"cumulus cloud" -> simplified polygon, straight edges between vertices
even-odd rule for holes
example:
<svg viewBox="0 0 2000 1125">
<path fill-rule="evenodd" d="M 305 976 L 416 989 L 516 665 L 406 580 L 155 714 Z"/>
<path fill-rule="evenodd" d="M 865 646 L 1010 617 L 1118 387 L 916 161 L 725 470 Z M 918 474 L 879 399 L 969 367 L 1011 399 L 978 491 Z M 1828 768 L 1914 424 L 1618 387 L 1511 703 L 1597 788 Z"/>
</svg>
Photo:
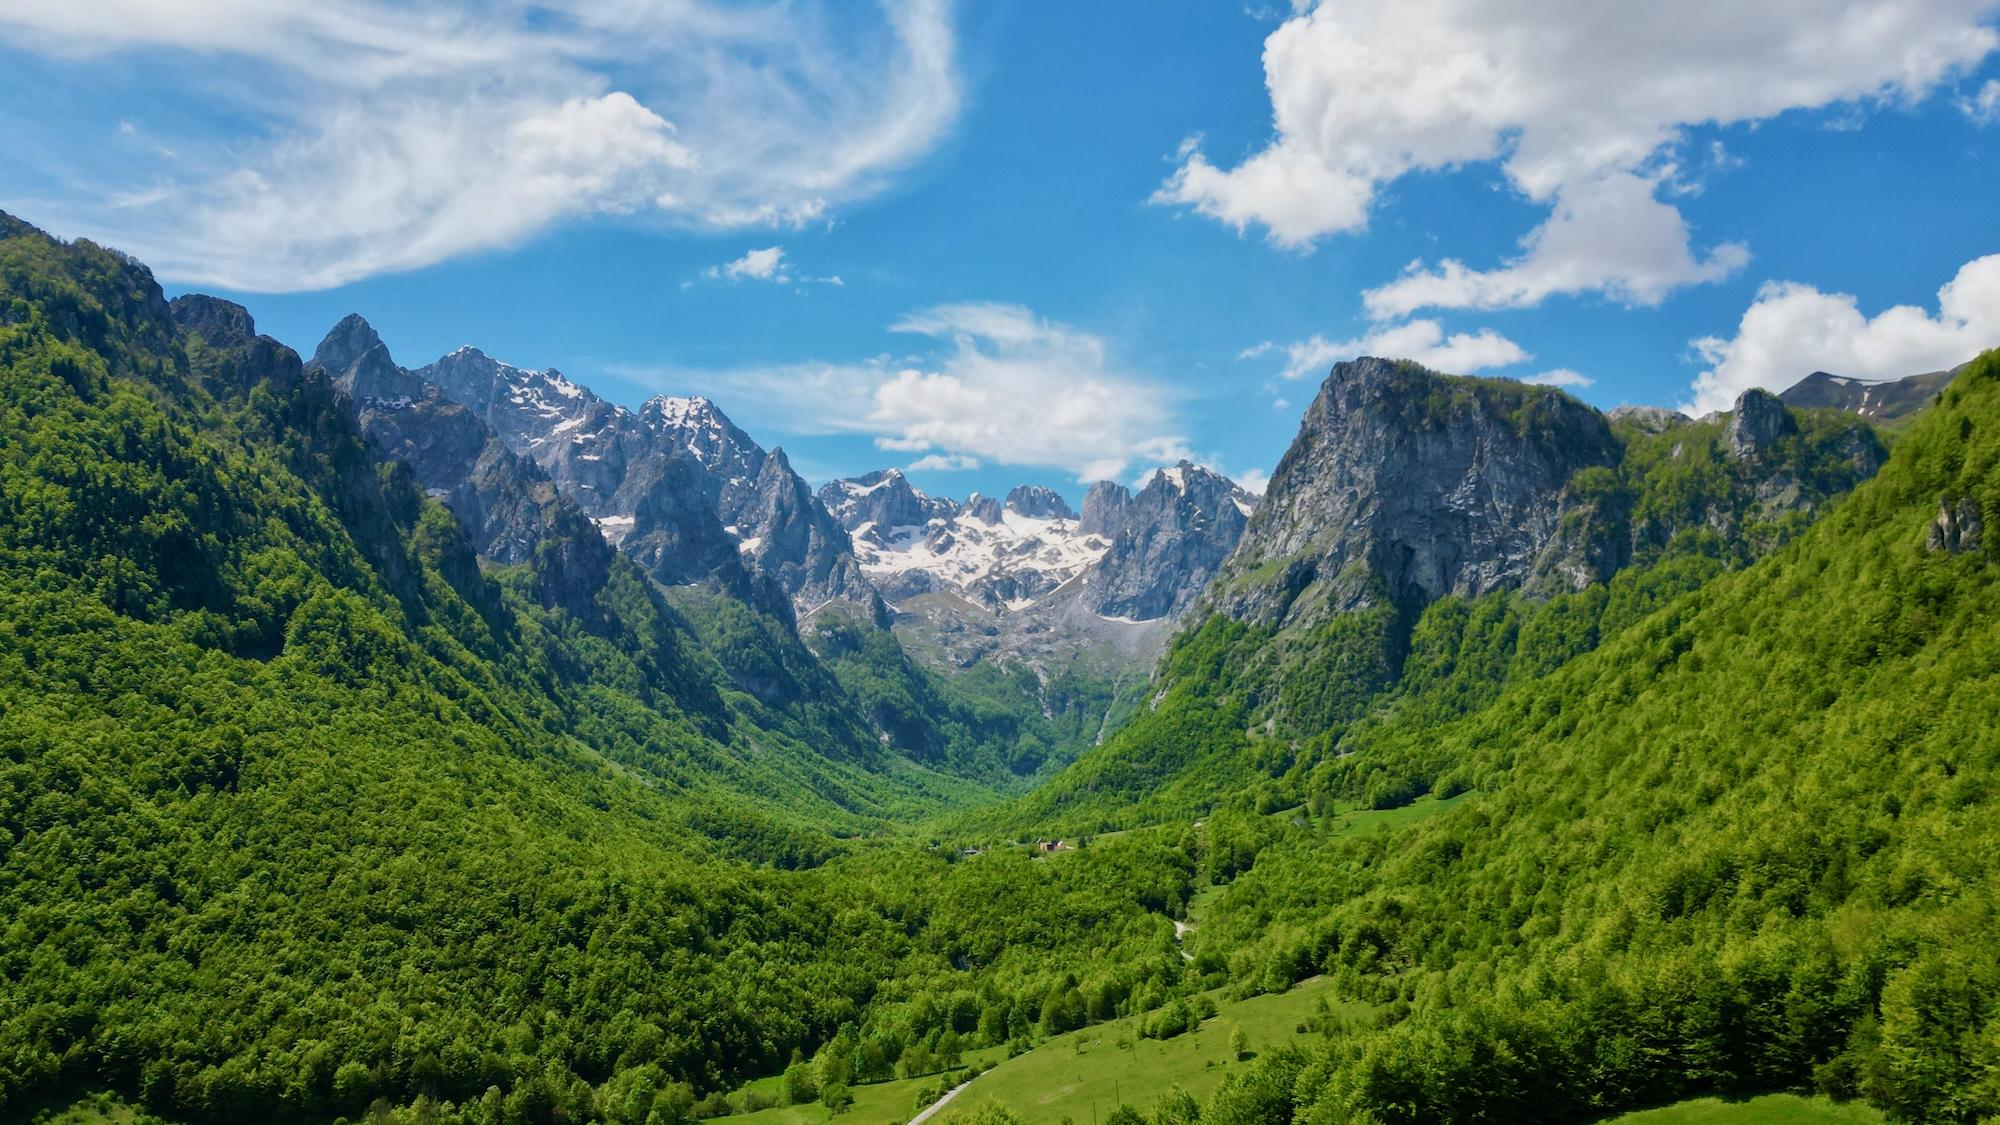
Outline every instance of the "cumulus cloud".
<svg viewBox="0 0 2000 1125">
<path fill-rule="evenodd" d="M 1016 305 L 975 302 L 935 306 L 912 312 L 890 326 L 892 331 L 929 338 L 938 351 L 928 358 L 907 362 L 881 357 L 849 363 L 812 363 L 720 371 L 620 368 L 622 375 L 683 393 L 691 388 L 708 394 L 750 423 L 802 434 L 850 433 L 870 435 L 879 449 L 922 455 L 911 468 L 961 468 L 987 463 L 1053 468 L 1073 473 L 1079 481 L 1120 478 L 1133 465 L 1170 463 L 1194 456 L 1175 419 L 1176 396 L 1170 388 L 1120 366 L 1102 337 L 1042 318 Z"/>
<path fill-rule="evenodd" d="M 1243 230 L 1258 225 L 1278 245 L 1304 249 L 1323 236 L 1365 227 L 1372 202 L 1384 187 L 1410 172 L 1495 162 L 1515 191 L 1551 210 L 1517 259 L 1486 271 L 1455 262 L 1416 270 L 1370 295 L 1371 312 L 1391 318 L 1425 307 L 1507 307 L 1532 304 L 1552 294 L 1597 291 L 1634 303 L 1655 303 L 1672 288 L 1714 279 L 1742 266 L 1744 250 L 1728 244 L 1697 251 L 1677 210 L 1659 197 L 1686 190 L 1673 164 L 1688 126 L 1762 121 L 1788 110 L 1922 97 L 1996 48 L 1992 0 L 1778 0 L 1748 5 L 1715 0 L 1663 5 L 1637 0 L 1557 0 L 1527 6 L 1502 0 L 1404 0 L 1391 4 L 1296 0 L 1294 14 L 1266 39 L 1263 60 L 1276 131 L 1269 143 L 1234 167 L 1219 167 L 1192 141 L 1154 200 L 1190 208 Z"/>
<path fill-rule="evenodd" d="M 881 189 L 890 174 L 932 148 L 956 117 L 960 101 L 950 0 L 883 0 L 879 12 L 824 0 L 747 7 L 706 0 L 638 0 L 612 5 L 562 0 L 536 5 L 423 0 L 388 6 L 369 0 L 197 0 L 166 6 L 134 0 L 88 0 L 62 5 L 0 0 L 0 29 L 11 45 L 65 61 L 112 51 L 144 56 L 210 96 L 216 111 L 177 122 L 184 134 L 158 138 L 186 158 L 177 164 L 130 162 L 128 182 L 101 182 L 104 161 L 69 176 L 95 190 L 76 193 L 44 221 L 134 251 L 172 279 L 250 290 L 311 290 L 515 243 L 569 219 L 603 212 L 696 229 L 787 228 L 823 221 L 832 207 Z M 38 153 L 52 163 L 79 154 Z"/>
<path fill-rule="evenodd" d="M 1408 359 L 1448 373 L 1467 374 L 1510 365 L 1532 358 L 1518 344 L 1489 328 L 1470 333 L 1447 333 L 1436 320 L 1414 320 L 1401 324 L 1377 328 L 1358 338 L 1333 341 L 1319 335 L 1282 347 L 1287 360 L 1280 376 L 1290 380 L 1322 376 L 1333 363 L 1363 356 Z M 1251 358 L 1273 348 L 1266 344 L 1244 351 L 1244 358 Z"/>
<path fill-rule="evenodd" d="M 1743 315 L 1733 338 L 1708 337 L 1693 341 L 1694 349 L 1709 366 L 1695 379 L 1687 409 L 1696 413 L 1729 408 L 1742 392 L 1756 386 L 1779 392 L 1815 370 L 1862 379 L 1891 379 L 1951 367 L 2000 344 L 2000 253 L 1969 261 L 1939 290 L 1936 314 L 1910 305 L 1895 306 L 1867 317 L 1853 295 L 1825 292 L 1797 282 L 1766 283 Z"/>
<path fill-rule="evenodd" d="M 709 267 L 703 275 L 711 279 L 725 279 L 733 281 L 747 279 L 778 282 L 789 282 L 791 278 L 784 259 L 784 250 L 779 246 L 748 250 L 739 258 L 719 266 Z"/>
<path fill-rule="evenodd" d="M 1656 181 L 1622 171 L 1558 189 L 1552 216 L 1523 240 L 1523 255 L 1494 270 L 1477 270 L 1449 258 L 1432 270 L 1414 262 L 1401 278 L 1364 293 L 1364 307 L 1376 318 L 1402 317 L 1424 308 L 1502 309 L 1532 306 L 1555 294 L 1601 291 L 1632 304 L 1655 305 L 1674 289 L 1691 284 L 1719 280 L 1741 268 L 1748 260 L 1747 247 L 1728 242 L 1697 257 L 1691 249 L 1688 228 L 1678 209 L 1656 198 Z"/>
<path fill-rule="evenodd" d="M 950 348 L 936 371 L 902 370 L 875 386 L 868 424 L 900 446 L 975 456 L 1001 463 L 1058 467 L 1075 473 L 1079 480 L 1115 478 L 1132 462 L 1170 462 L 1190 455 L 1185 439 L 1173 431 L 1164 388 L 1117 370 L 1102 338 L 1039 318 L 1020 306 L 985 303 L 940 305 L 903 318 L 891 329 L 933 337 Z"/>
<path fill-rule="evenodd" d="M 1269 484 L 1269 475 L 1264 469 L 1252 467 L 1231 478 L 1240 487 L 1251 494 L 1260 496 L 1264 494 Z"/>
</svg>

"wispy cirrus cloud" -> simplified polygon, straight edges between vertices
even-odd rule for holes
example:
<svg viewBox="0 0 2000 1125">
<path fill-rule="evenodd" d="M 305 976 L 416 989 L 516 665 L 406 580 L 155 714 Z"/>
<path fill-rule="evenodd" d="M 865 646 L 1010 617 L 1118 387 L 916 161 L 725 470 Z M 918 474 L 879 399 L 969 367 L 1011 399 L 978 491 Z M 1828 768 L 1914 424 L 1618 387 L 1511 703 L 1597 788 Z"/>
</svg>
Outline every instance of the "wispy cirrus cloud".
<svg viewBox="0 0 2000 1125">
<path fill-rule="evenodd" d="M 459 4 L 453 0 L 195 0 L 166 6 L 137 0 L 84 0 L 64 5 L 0 0 L 0 29 L 11 45 L 83 68 L 101 54 L 141 55 L 211 97 L 215 113 L 185 115 L 184 132 L 150 134 L 160 149 L 180 157 L 120 165 L 125 182 L 105 182 L 103 159 L 69 177 L 89 190 L 67 194 L 46 222 L 137 252 L 167 277 L 240 289 L 276 291 L 321 288 L 516 243 L 568 220 L 602 214 L 706 230 L 796 227 L 822 221 L 840 204 L 872 193 L 943 137 L 961 102 L 950 0 L 885 0 L 870 9 L 823 0 L 739 5 L 697 0 Z"/>
</svg>

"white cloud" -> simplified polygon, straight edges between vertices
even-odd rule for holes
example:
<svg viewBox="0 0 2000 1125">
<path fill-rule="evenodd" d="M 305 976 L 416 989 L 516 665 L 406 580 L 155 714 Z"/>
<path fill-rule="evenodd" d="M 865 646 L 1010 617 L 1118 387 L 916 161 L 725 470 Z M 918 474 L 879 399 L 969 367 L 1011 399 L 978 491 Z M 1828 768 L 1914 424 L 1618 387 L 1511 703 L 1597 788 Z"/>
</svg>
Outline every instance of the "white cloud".
<svg viewBox="0 0 2000 1125">
<path fill-rule="evenodd" d="M 1689 231 L 1678 209 L 1656 198 L 1657 182 L 1622 171 L 1558 189 L 1553 214 L 1523 240 L 1524 254 L 1499 268 L 1482 272 L 1449 258 L 1433 270 L 1416 263 L 1399 279 L 1364 293 L 1364 306 L 1376 318 L 1402 317 L 1427 307 L 1494 309 L 1533 306 L 1553 294 L 1600 291 L 1633 304 L 1655 305 L 1674 289 L 1690 284 L 1718 280 L 1740 269 L 1748 259 L 1748 249 L 1737 243 L 1722 244 L 1698 259 L 1690 249 Z"/>
<path fill-rule="evenodd" d="M 1264 469 L 1252 467 L 1232 478 L 1239 487 L 1252 494 L 1260 496 L 1264 494 L 1269 484 L 1269 475 Z"/>
<path fill-rule="evenodd" d="M 868 425 L 906 445 L 980 457 L 1000 463 L 1057 467 L 1074 472 L 1080 481 L 1115 478 L 1133 461 L 1170 462 L 1190 455 L 1184 438 L 1173 433 L 1165 389 L 1116 370 L 1100 337 L 1040 319 L 1019 306 L 985 303 L 942 305 L 907 316 L 891 328 L 947 341 L 951 349 L 936 372 L 903 369 L 875 387 Z"/>
<path fill-rule="evenodd" d="M 2000 123 L 2000 79 L 1986 81 L 1976 93 L 1960 100 L 1959 105 L 1963 112 L 1975 122 L 1982 125 Z"/>
<path fill-rule="evenodd" d="M 957 471 L 977 469 L 981 463 L 976 457 L 956 454 L 934 454 L 926 455 L 914 461 L 907 466 L 907 471 Z"/>
<path fill-rule="evenodd" d="M 1281 377 L 1294 380 L 1309 377 L 1321 377 L 1334 362 L 1365 356 L 1411 360 L 1448 373 L 1466 374 L 1509 365 L 1531 358 L 1518 344 L 1487 327 L 1475 333 L 1446 334 L 1441 324 L 1434 320 L 1416 320 L 1376 329 L 1359 338 L 1334 342 L 1317 335 L 1283 347 L 1287 359 Z M 1245 355 L 1261 354 L 1261 349 L 1250 349 Z"/>
<path fill-rule="evenodd" d="M 183 132 L 160 140 L 188 158 L 175 170 L 130 161 L 125 183 L 72 175 L 101 191 L 79 193 L 43 222 L 132 250 L 172 279 L 250 290 L 311 290 L 519 242 L 566 220 L 601 212 L 698 229 L 792 228 L 825 220 L 833 206 L 880 190 L 890 174 L 932 148 L 956 117 L 960 101 L 950 0 L 884 0 L 879 13 L 826 0 L 749 7 L 699 0 L 552 1 L 536 5 L 425 0 L 389 6 L 367 0 L 199 0 L 165 6 L 138 0 L 83 0 L 65 5 L 0 0 L 0 30 L 10 45 L 65 61 L 111 51 L 142 53 L 207 96 L 218 112 L 178 123 Z M 116 208 L 159 180 L 165 183 L 153 205 Z M 85 155 L 48 153 L 51 162 Z"/>
<path fill-rule="evenodd" d="M 1675 287 L 1713 279 L 1741 266 L 1744 251 L 1730 244 L 1696 252 L 1678 212 L 1658 195 L 1687 188 L 1671 167 L 1689 126 L 1762 121 L 1788 110 L 1920 97 L 1996 49 L 1992 0 L 1776 0 L 1755 4 L 1708 0 L 1663 5 L 1642 0 L 1558 0 L 1528 5 L 1502 0 L 1404 0 L 1391 4 L 1296 0 L 1294 15 L 1267 37 L 1263 60 L 1276 131 L 1270 143 L 1231 169 L 1213 165 L 1192 141 L 1154 200 L 1188 207 L 1239 228 L 1260 225 L 1276 244 L 1303 249 L 1325 235 L 1361 229 L 1381 188 L 1412 172 L 1497 162 L 1514 189 L 1552 211 L 1515 261 L 1485 272 L 1457 263 L 1417 270 L 1373 295 L 1371 310 L 1393 317 L 1427 306 L 1496 307 L 1531 304 L 1551 294 L 1600 291 L 1634 303 L 1653 303 Z"/>
<path fill-rule="evenodd" d="M 1697 413 L 1729 408 L 1742 392 L 1755 386 L 1779 392 L 1815 370 L 1868 379 L 1887 379 L 1947 368 L 1970 359 L 1984 349 L 2000 345 L 2000 253 L 1969 261 L 1939 290 L 1936 316 L 1916 306 L 1895 306 L 1868 318 L 1853 295 L 1827 293 L 1797 282 L 1768 282 L 1742 317 L 1734 338 L 1699 338 L 1692 345 L 1708 365 L 1693 383 L 1688 410 Z"/>
<path fill-rule="evenodd" d="M 1531 385 L 1576 388 L 1583 388 L 1591 386 L 1595 380 L 1576 371 L 1565 368 L 1558 368 L 1532 375 L 1521 377 L 1520 382 Z"/>
<path fill-rule="evenodd" d="M 789 282 L 791 278 L 784 261 L 784 251 L 780 245 L 748 251 L 741 257 L 725 264 L 706 269 L 703 275 L 712 279 L 723 278 L 733 281 L 746 279 L 780 282 Z"/>
<path fill-rule="evenodd" d="M 705 392 L 746 423 L 794 433 L 850 433 L 870 435 L 879 449 L 941 459 L 924 467 L 993 463 L 1062 469 L 1085 481 L 1119 478 L 1130 466 L 1170 463 L 1193 455 L 1174 418 L 1175 393 L 1168 387 L 1120 368 L 1099 336 L 1040 318 L 1020 306 L 976 302 L 936 306 L 911 313 L 890 326 L 893 331 L 931 337 L 942 351 L 913 365 L 884 356 L 856 363 L 815 363 L 720 371 L 623 368 L 616 373 L 680 393 Z"/>
</svg>

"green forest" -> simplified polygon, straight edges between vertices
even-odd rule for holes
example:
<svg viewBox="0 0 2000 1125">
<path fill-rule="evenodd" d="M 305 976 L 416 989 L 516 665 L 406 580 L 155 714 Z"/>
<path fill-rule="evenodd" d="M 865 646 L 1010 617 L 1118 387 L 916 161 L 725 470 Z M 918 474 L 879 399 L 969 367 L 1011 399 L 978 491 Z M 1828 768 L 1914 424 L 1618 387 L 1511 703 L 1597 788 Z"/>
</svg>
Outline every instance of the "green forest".
<svg viewBox="0 0 2000 1125">
<path fill-rule="evenodd" d="M 1041 1052 L 1188 1044 L 1235 1019 L 1283 1041 L 1214 1043 L 1173 1094 L 1104 1108 L 1111 1125 L 1589 1120 L 1700 1096 L 1802 1093 L 1916 1123 L 2000 1118 L 2000 539 L 1940 550 L 1931 529 L 1945 507 L 2000 527 L 2000 352 L 1983 356 L 1895 436 L 1834 412 L 1806 412 L 1775 453 L 1812 508 L 1771 520 L 1713 420 L 1666 434 L 1619 426 L 1622 460 L 1569 482 L 1592 516 L 1633 528 L 1631 557 L 1609 580 L 1566 593 L 1510 591 L 1342 613 L 1297 630 L 1200 615 L 1183 624 L 1141 699 L 1082 672 L 1046 685 L 997 668 L 950 677 L 919 665 L 870 623 L 828 614 L 807 635 L 725 591 L 661 587 L 615 551 L 494 568 L 476 558 L 451 513 L 364 441 L 326 378 L 210 298 L 167 300 L 143 264 L 0 216 L 0 1118 L 105 1103 L 129 1120 L 666 1124 L 797 1107 L 861 1116 L 871 1088 L 911 1081 L 921 1103 L 984 1071 L 941 1119 L 1034 1120 L 978 1091 Z M 554 589 L 557 566 L 596 575 L 584 603 Z M 1865 481 L 1854 450 L 1888 453 Z M 1098 742 L 1099 716 L 1132 713 Z"/>
</svg>

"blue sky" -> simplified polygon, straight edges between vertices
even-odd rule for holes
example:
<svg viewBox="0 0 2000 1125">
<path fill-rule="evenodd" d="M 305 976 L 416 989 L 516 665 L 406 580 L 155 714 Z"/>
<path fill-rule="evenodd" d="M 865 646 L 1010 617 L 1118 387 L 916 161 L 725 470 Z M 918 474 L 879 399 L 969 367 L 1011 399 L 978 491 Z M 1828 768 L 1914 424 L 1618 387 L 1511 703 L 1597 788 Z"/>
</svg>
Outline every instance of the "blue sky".
<svg viewBox="0 0 2000 1125">
<path fill-rule="evenodd" d="M 1816 368 L 1881 378 L 1930 369 L 2000 343 L 1999 4 L 1978 0 L 1799 1 L 1665 5 L 1441 0 L 1247 9 L 1230 4 L 727 4 L 642 0 L 620 6 L 384 7 L 358 0 L 193 0 L 168 21 L 133 0 L 26 6 L 0 0 L 0 114 L 19 159 L 0 169 L 0 206 L 62 234 L 110 241 L 157 265 L 170 290 L 220 291 L 248 304 L 264 330 L 307 352 L 340 315 L 362 312 L 411 367 L 467 342 L 516 364 L 554 367 L 628 405 L 655 393 L 703 393 L 815 480 L 901 464 L 929 491 L 954 495 L 1041 480 L 1078 497 L 1088 476 L 1135 477 L 1183 454 L 1254 483 L 1277 462 L 1332 360 L 1362 351 L 1408 354 L 1449 370 L 1556 379 L 1593 404 L 1723 405 L 1748 385 L 1780 387 Z"/>
</svg>

